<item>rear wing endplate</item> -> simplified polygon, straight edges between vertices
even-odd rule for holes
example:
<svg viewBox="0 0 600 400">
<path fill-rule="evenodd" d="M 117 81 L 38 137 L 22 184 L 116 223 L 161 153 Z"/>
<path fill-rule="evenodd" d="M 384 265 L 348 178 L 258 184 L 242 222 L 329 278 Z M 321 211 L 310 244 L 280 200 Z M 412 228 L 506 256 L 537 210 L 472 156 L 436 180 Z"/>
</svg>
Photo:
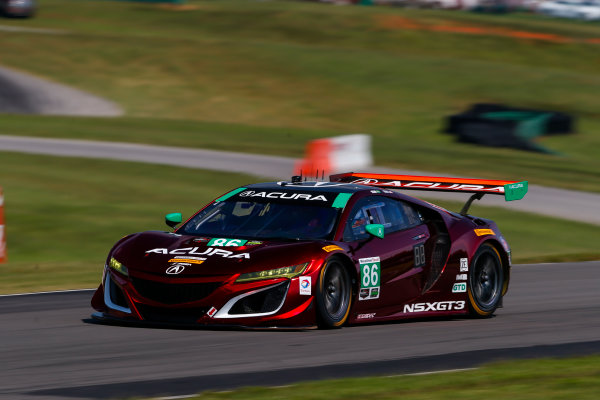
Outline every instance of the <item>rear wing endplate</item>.
<svg viewBox="0 0 600 400">
<path fill-rule="evenodd" d="M 358 184 L 391 189 L 410 190 L 426 190 L 452 192 L 474 193 L 462 209 L 461 214 L 465 215 L 472 201 L 481 199 L 486 194 L 503 195 L 506 201 L 520 200 L 524 197 L 528 190 L 528 181 L 520 181 L 493 180 L 460 178 L 407 175 L 358 173 L 350 173 L 335 174 L 330 176 L 330 181 L 334 182 Z"/>
</svg>

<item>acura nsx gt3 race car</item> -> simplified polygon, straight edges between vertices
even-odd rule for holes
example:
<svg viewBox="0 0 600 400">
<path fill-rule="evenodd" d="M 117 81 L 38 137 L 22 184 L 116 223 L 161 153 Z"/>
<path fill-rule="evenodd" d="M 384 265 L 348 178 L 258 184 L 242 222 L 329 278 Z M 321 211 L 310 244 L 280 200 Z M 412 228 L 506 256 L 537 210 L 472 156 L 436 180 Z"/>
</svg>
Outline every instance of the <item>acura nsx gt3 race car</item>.
<svg viewBox="0 0 600 400">
<path fill-rule="evenodd" d="M 346 173 L 330 176 L 330 182 L 307 182 L 296 176 L 291 181 L 254 184 L 235 189 L 216 199 L 183 223 L 180 213 L 167 214 L 166 222 L 174 232 L 150 231 L 129 235 L 117 242 L 108 254 L 101 283 L 92 300 L 94 318 L 105 321 L 195 325 L 227 325 L 251 327 L 339 327 L 343 325 L 415 317 L 456 315 L 489 316 L 499 307 L 508 288 L 511 263 L 510 249 L 494 221 L 468 215 L 470 203 L 486 194 L 504 195 L 506 200 L 520 200 L 527 192 L 528 182 L 414 176 Z M 414 189 L 473 193 L 459 214 L 427 202 L 399 193 L 394 189 Z"/>
</svg>

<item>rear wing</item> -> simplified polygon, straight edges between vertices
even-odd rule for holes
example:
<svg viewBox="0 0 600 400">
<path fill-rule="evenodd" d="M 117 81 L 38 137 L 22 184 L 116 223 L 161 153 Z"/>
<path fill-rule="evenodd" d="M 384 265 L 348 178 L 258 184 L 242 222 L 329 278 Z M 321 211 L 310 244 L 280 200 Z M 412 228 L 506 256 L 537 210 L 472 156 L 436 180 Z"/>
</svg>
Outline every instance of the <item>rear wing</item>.
<svg viewBox="0 0 600 400">
<path fill-rule="evenodd" d="M 344 173 L 329 176 L 331 182 L 349 183 L 394 189 L 422 190 L 473 193 L 461 211 L 461 215 L 466 215 L 468 209 L 473 201 L 481 199 L 485 194 L 503 195 L 506 201 L 520 200 L 524 197 L 528 190 L 528 181 L 516 181 L 439 177 L 407 175 L 379 174 L 363 173 Z"/>
</svg>

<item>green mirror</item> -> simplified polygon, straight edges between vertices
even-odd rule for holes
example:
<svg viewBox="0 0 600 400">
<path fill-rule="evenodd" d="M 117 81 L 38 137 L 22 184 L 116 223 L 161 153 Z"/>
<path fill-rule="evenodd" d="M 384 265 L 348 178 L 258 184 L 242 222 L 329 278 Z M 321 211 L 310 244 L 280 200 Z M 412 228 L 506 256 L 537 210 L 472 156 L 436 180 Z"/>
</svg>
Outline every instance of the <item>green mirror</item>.
<svg viewBox="0 0 600 400">
<path fill-rule="evenodd" d="M 176 225 L 177 225 L 182 222 L 182 214 L 180 213 L 170 213 L 165 216 L 165 223 L 170 227 L 174 229 Z"/>
<path fill-rule="evenodd" d="M 369 224 L 365 226 L 365 230 L 370 234 L 376 237 L 383 239 L 384 237 L 384 226 L 381 224 Z"/>
</svg>

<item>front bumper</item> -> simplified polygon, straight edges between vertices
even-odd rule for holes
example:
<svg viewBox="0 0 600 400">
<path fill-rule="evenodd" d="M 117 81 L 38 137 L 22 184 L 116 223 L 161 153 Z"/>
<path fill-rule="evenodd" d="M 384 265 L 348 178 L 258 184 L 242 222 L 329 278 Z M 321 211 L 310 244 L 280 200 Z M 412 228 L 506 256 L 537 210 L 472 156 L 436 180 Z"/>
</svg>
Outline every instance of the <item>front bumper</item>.
<svg viewBox="0 0 600 400">
<path fill-rule="evenodd" d="M 210 289 L 204 289 L 211 282 L 181 285 L 184 291 L 197 290 L 204 291 L 200 299 L 174 304 L 166 304 L 170 301 L 163 296 L 154 295 L 158 290 L 150 290 L 136 282 L 136 278 L 127 278 L 107 269 L 102 283 L 92 299 L 92 307 L 100 312 L 92 315 L 94 319 L 106 322 L 130 323 L 148 325 L 193 326 L 281 327 L 308 327 L 316 325 L 316 315 L 313 295 L 300 295 L 299 278 L 287 279 L 283 278 L 237 284 L 228 280 Z M 178 290 L 177 284 L 157 282 L 158 288 L 168 288 Z M 179 293 L 179 298 L 189 300 L 191 295 Z"/>
</svg>

